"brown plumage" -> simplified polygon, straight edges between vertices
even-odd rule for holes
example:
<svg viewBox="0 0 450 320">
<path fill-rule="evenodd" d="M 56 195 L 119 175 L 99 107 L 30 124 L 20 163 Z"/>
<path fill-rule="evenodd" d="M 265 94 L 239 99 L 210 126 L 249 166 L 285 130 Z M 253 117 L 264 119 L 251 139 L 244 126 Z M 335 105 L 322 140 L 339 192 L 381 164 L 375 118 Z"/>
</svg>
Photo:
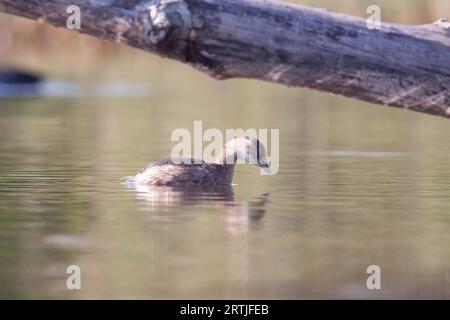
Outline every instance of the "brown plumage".
<svg viewBox="0 0 450 320">
<path fill-rule="evenodd" d="M 241 159 L 248 163 L 253 164 L 268 171 L 270 170 L 266 157 L 266 152 L 264 146 L 256 139 L 248 137 L 238 137 L 227 143 L 216 159 L 214 163 L 207 163 L 203 161 L 191 159 L 165 159 L 153 162 L 144 168 L 136 175 L 135 180 L 137 184 L 160 186 L 168 186 L 223 185 L 228 185 L 232 183 L 235 164 L 237 159 Z"/>
</svg>

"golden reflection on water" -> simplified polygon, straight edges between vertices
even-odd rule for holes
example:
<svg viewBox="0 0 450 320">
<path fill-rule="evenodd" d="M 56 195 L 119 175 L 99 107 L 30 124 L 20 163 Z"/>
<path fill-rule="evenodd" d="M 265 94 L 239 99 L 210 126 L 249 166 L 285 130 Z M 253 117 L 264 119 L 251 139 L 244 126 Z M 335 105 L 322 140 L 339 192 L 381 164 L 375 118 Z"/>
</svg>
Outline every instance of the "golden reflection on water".
<svg viewBox="0 0 450 320">
<path fill-rule="evenodd" d="M 243 82 L 228 82 L 220 85 L 211 84 L 210 94 L 194 103 L 189 99 L 156 95 L 144 100 L 96 100 L 47 99 L 2 101 L 0 111 L 0 277 L 2 297 L 102 298 L 377 298 L 448 297 L 449 225 L 449 129 L 447 120 L 304 91 L 278 90 L 269 85 L 257 85 Z M 134 190 L 121 185 L 121 178 L 136 172 L 150 161 L 167 157 L 173 145 L 169 134 L 176 128 L 191 128 L 196 119 L 204 119 L 204 128 L 280 128 L 280 172 L 274 176 L 261 176 L 255 168 L 238 166 L 233 187 L 225 190 Z M 366 267 L 378 263 L 382 268 L 384 289 L 378 293 L 365 289 Z M 76 292 L 65 290 L 65 268 L 71 264 L 80 265 L 83 273 L 83 289 Z"/>
</svg>

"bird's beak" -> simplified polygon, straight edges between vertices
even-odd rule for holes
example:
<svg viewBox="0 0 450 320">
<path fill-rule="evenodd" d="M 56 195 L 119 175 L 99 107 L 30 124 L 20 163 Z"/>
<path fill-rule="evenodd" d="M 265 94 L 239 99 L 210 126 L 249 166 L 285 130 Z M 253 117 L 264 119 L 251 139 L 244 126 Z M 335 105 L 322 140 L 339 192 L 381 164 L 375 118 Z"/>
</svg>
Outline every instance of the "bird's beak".
<svg viewBox="0 0 450 320">
<path fill-rule="evenodd" d="M 259 167 L 263 169 L 266 173 L 270 175 L 271 173 L 272 175 L 272 171 L 269 165 L 270 164 L 264 163 L 266 164 L 261 164 Z"/>
</svg>

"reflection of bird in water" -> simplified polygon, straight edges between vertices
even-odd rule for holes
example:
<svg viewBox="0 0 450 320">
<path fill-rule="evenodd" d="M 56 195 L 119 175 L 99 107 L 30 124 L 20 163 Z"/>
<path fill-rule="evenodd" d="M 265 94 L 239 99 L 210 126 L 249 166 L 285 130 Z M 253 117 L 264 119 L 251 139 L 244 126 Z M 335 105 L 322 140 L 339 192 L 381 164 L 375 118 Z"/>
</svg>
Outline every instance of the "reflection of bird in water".
<svg viewBox="0 0 450 320">
<path fill-rule="evenodd" d="M 146 185 L 134 185 L 138 194 L 138 198 L 146 201 L 149 205 L 148 210 L 157 212 L 174 207 L 180 207 L 198 204 L 204 202 L 212 202 L 216 203 L 221 215 L 221 219 L 225 222 L 225 229 L 232 234 L 241 234 L 247 232 L 251 226 L 258 224 L 264 216 L 266 212 L 266 205 L 268 201 L 269 194 L 267 193 L 247 201 L 236 201 L 234 198 L 233 186 L 229 185 L 203 186 L 203 185 L 187 187 L 147 186 Z"/>
<path fill-rule="evenodd" d="M 251 137 L 238 137 L 231 140 L 224 146 L 222 151 L 217 157 L 214 163 L 207 163 L 201 160 L 187 159 L 180 158 L 176 159 L 166 159 L 150 163 L 135 176 L 135 184 L 140 185 L 167 186 L 188 186 L 205 185 L 209 186 L 220 185 L 230 185 L 232 182 L 235 164 L 238 159 L 243 160 L 247 163 L 254 164 L 270 173 L 270 168 L 267 162 L 265 147 L 261 144 L 259 140 Z"/>
<path fill-rule="evenodd" d="M 266 205 L 268 201 L 269 194 L 266 193 L 250 201 L 233 202 L 229 202 L 224 204 L 224 209 L 221 216 L 225 222 L 226 230 L 232 234 L 239 234 L 246 233 L 250 227 L 257 224 L 264 216 L 266 212 Z"/>
<path fill-rule="evenodd" d="M 197 203 L 200 201 L 216 201 L 223 202 L 234 201 L 234 195 L 232 185 L 227 185 L 205 186 L 203 185 L 184 187 L 155 186 L 147 185 L 140 185 L 136 184 L 134 187 L 138 193 L 138 198 L 145 200 L 152 205 L 153 208 L 158 208 L 172 206 L 179 206 Z"/>
</svg>

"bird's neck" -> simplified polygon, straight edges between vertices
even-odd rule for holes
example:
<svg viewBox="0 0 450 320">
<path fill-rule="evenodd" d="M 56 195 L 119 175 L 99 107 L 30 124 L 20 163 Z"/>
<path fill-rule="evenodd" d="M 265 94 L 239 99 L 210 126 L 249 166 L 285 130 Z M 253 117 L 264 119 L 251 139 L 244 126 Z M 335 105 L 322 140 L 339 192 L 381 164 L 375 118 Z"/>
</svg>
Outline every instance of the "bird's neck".
<svg viewBox="0 0 450 320">
<path fill-rule="evenodd" d="M 216 158 L 214 162 L 215 163 L 224 166 L 232 166 L 233 168 L 237 161 L 238 156 L 236 150 L 237 150 L 235 146 L 231 146 L 228 144 L 224 146 L 222 150 Z"/>
<path fill-rule="evenodd" d="M 225 145 L 222 150 L 216 158 L 214 162 L 216 164 L 221 166 L 221 175 L 223 176 L 223 180 L 228 184 L 231 184 L 233 179 L 234 173 L 235 164 L 237 159 L 237 154 L 234 148 L 227 148 L 227 145 Z"/>
</svg>

